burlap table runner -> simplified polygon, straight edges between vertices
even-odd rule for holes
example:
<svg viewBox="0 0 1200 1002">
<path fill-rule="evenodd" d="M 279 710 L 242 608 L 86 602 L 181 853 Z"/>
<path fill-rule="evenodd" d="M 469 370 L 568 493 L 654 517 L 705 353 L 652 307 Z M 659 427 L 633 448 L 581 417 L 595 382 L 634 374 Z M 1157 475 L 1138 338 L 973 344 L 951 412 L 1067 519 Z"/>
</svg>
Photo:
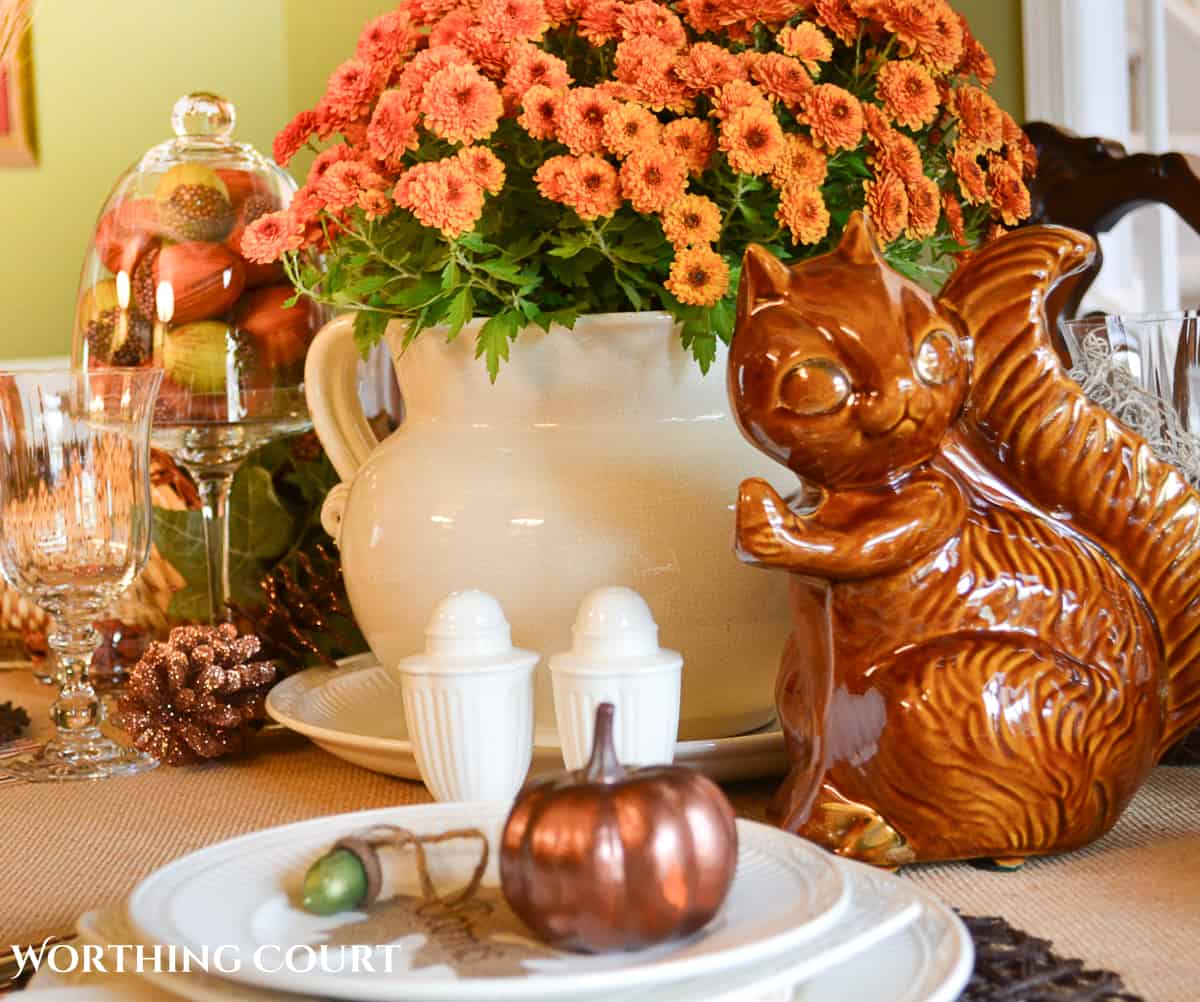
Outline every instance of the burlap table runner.
<svg viewBox="0 0 1200 1002">
<path fill-rule="evenodd" d="M 423 786 L 378 775 L 337 760 L 296 735 L 277 732 L 262 735 L 253 753 L 241 759 L 182 769 L 161 768 L 141 776 L 95 783 L 2 786 L 0 799 L 0 944 L 27 943 L 70 930 L 79 913 L 121 900 L 151 870 L 196 848 L 245 832 L 318 815 L 430 800 Z M 1058 952 L 1122 974 L 1128 988 L 1152 1002 L 1200 1001 L 1200 769 L 1158 769 L 1114 831 L 1090 849 L 1069 856 L 1033 862 L 1017 874 L 986 873 L 961 864 L 908 869 L 906 874 L 967 914 L 1000 915 L 1029 933 L 1055 941 Z M 10 699 L 26 706 L 42 734 L 50 694 L 25 672 L 0 672 L 0 702 Z M 746 816 L 762 818 L 773 785 L 754 782 L 728 787 L 736 808 Z"/>
</svg>

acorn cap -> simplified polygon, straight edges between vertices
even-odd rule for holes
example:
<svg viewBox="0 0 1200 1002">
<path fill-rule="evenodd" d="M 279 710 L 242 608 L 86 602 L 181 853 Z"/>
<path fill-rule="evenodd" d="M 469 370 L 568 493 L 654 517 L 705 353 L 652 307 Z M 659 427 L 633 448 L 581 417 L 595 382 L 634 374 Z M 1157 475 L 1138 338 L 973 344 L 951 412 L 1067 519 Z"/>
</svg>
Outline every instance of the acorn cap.
<svg viewBox="0 0 1200 1002">
<path fill-rule="evenodd" d="M 513 647 L 510 626 L 498 601 L 487 593 L 475 589 L 453 593 L 440 601 L 433 611 L 425 632 L 426 648 L 425 653 L 401 660 L 400 671 L 418 674 L 450 674 L 532 667 L 537 663 L 538 654 Z"/>
<path fill-rule="evenodd" d="M 588 594 L 580 605 L 572 631 L 573 644 L 570 651 L 551 658 L 551 670 L 583 674 L 676 670 L 682 665 L 682 657 L 678 652 L 659 648 L 657 625 L 647 604 L 640 594 L 628 587 L 611 586 L 598 589 Z"/>
</svg>

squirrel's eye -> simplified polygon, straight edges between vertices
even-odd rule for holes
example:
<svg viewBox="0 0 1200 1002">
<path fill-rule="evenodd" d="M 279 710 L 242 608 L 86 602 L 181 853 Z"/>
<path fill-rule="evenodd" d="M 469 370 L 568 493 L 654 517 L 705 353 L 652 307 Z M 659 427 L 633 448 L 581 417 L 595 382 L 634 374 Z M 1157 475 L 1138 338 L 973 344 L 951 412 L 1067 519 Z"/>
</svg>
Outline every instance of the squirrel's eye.
<svg viewBox="0 0 1200 1002">
<path fill-rule="evenodd" d="M 926 335 L 919 345 L 915 360 L 915 369 L 919 378 L 928 385 L 939 385 L 948 381 L 958 370 L 960 359 L 960 351 L 956 337 L 949 330 L 937 329 Z"/>
<path fill-rule="evenodd" d="M 851 385 L 846 373 L 834 362 L 822 359 L 813 359 L 798 364 L 784 376 L 780 389 L 780 401 L 783 407 L 799 415 L 816 415 L 829 413 L 839 408 L 849 398 Z"/>
</svg>

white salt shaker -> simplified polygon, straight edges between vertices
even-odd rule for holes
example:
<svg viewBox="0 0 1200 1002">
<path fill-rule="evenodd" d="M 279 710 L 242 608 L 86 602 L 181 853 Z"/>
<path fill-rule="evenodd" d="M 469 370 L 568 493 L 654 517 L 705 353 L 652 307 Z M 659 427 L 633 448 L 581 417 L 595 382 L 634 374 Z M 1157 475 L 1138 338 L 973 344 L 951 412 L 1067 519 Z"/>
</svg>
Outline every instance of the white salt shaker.
<svg viewBox="0 0 1200 1002">
<path fill-rule="evenodd" d="M 549 659 L 556 717 L 565 766 L 574 771 L 585 764 L 590 754 L 596 710 L 601 702 L 614 703 L 615 745 L 620 762 L 631 765 L 667 764 L 673 760 L 679 722 L 682 656 L 677 652 L 658 647 L 658 627 L 645 600 L 633 589 L 611 586 L 592 591 L 580 605 L 572 631 L 572 649 Z"/>
<path fill-rule="evenodd" d="M 402 660 L 395 669 L 401 683 L 406 723 L 421 776 L 437 801 L 507 801 L 513 798 L 525 780 L 531 762 L 533 737 L 533 673 L 540 655 L 513 647 L 510 626 L 497 600 L 480 590 L 451 593 L 436 606 L 426 630 L 426 652 Z"/>
</svg>

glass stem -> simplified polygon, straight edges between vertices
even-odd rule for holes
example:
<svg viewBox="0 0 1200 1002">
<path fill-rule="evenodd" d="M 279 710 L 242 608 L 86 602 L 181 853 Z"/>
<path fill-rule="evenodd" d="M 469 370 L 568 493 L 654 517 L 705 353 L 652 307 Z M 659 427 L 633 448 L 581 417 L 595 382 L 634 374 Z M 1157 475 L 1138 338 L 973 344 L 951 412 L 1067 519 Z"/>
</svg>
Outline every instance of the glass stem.
<svg viewBox="0 0 1200 1002">
<path fill-rule="evenodd" d="M 225 622 L 230 614 L 226 604 L 230 589 L 229 568 L 229 535 L 228 506 L 236 465 L 192 471 L 201 500 L 206 551 L 210 616 L 210 624 Z"/>
<path fill-rule="evenodd" d="M 56 628 L 46 639 L 55 656 L 60 686 L 59 694 L 51 708 L 50 715 L 64 740 L 76 739 L 97 729 L 101 718 L 101 705 L 88 678 L 88 670 L 100 637 L 86 616 L 68 616 L 58 618 Z"/>
</svg>

